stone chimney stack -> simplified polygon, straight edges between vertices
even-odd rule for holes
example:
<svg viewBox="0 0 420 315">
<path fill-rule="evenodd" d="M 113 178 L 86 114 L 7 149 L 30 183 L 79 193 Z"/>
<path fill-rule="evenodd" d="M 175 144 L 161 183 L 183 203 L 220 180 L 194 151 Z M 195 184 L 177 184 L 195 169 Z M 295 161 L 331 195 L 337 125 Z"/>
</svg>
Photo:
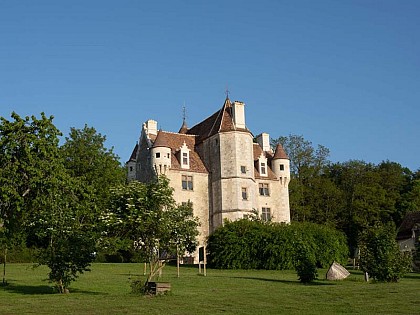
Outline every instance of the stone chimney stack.
<svg viewBox="0 0 420 315">
<path fill-rule="evenodd" d="M 270 138 L 268 133 L 262 133 L 256 137 L 258 143 L 262 149 L 263 151 L 267 151 L 271 152 L 272 151 L 271 149 L 270 142 Z"/>
<path fill-rule="evenodd" d="M 147 135 L 148 136 L 153 135 L 157 135 L 157 121 L 149 119 L 144 124 L 144 128 Z"/>
<path fill-rule="evenodd" d="M 245 121 L 245 112 L 244 108 L 245 104 L 243 102 L 235 101 L 234 101 L 232 105 L 233 112 L 233 116 L 234 122 L 236 128 L 244 129 L 246 128 Z"/>
</svg>

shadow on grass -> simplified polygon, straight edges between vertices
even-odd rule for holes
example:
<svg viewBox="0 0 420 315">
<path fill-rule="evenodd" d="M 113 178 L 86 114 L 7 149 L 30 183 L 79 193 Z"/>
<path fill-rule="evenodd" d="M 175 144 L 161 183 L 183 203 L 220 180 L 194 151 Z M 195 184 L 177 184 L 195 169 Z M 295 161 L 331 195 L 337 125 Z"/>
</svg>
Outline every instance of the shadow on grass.
<svg viewBox="0 0 420 315">
<path fill-rule="evenodd" d="M 414 279 L 419 280 L 420 280 L 420 273 L 416 272 L 412 272 L 410 273 L 409 273 L 403 276 L 402 278 Z"/>
<path fill-rule="evenodd" d="M 287 284 L 296 285 L 302 285 L 301 281 L 295 280 L 285 280 L 275 279 L 256 277 L 247 277 L 233 276 L 235 277 L 230 277 L 228 278 L 241 279 L 254 280 L 270 282 L 274 282 Z M 327 285 L 325 286 L 335 285 L 335 283 L 325 282 L 319 280 L 314 282 L 313 282 L 303 285 L 312 286 L 322 286 Z"/>
<path fill-rule="evenodd" d="M 8 284 L 10 285 L 4 287 L 4 290 L 7 291 L 20 294 L 27 295 L 37 295 L 54 294 L 58 294 L 56 290 L 51 286 L 45 285 L 38 285 L 36 286 L 26 285 Z M 102 295 L 106 293 L 88 291 L 70 288 L 69 290 L 70 294 L 75 293 L 79 293 L 91 295 Z"/>
</svg>

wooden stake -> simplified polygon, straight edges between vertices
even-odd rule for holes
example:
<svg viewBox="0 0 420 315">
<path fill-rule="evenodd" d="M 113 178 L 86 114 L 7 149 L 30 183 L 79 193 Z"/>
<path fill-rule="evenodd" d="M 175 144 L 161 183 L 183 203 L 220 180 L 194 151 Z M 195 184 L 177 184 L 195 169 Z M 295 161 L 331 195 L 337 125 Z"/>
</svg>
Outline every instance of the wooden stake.
<svg viewBox="0 0 420 315">
<path fill-rule="evenodd" d="M 180 257 L 179 252 L 179 248 L 177 245 L 177 276 L 179 279 L 180 275 Z"/>
</svg>

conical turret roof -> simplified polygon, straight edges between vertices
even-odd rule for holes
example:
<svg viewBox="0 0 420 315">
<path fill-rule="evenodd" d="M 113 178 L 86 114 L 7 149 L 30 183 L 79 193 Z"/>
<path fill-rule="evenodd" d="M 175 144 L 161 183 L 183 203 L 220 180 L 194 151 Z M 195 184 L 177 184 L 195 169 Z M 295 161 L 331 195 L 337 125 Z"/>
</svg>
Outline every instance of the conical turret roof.
<svg viewBox="0 0 420 315">
<path fill-rule="evenodd" d="M 183 123 L 181 127 L 178 132 L 178 133 L 182 134 L 186 134 L 188 130 L 188 127 L 184 118 Z"/>
<path fill-rule="evenodd" d="M 283 148 L 281 144 L 277 144 L 275 151 L 275 153 L 273 157 L 273 159 L 289 159 L 289 158 Z"/>
<path fill-rule="evenodd" d="M 159 147 L 170 147 L 169 142 L 167 138 L 166 133 L 162 132 L 162 130 L 159 130 L 153 145 L 152 147 L 154 148 Z"/>
</svg>

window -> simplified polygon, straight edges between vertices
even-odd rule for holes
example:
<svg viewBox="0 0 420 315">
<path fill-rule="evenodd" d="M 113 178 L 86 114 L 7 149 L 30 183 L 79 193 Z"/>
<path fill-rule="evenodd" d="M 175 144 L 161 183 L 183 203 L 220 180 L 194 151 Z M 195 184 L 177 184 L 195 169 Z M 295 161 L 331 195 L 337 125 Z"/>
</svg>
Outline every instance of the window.
<svg viewBox="0 0 420 315">
<path fill-rule="evenodd" d="M 280 164 L 280 171 L 284 171 L 284 164 Z"/>
<path fill-rule="evenodd" d="M 160 158 L 160 153 L 158 153 L 160 152 L 156 153 L 156 158 Z"/>
<path fill-rule="evenodd" d="M 133 170 L 133 167 L 131 165 L 129 168 L 130 172 L 134 171 Z"/>
<path fill-rule="evenodd" d="M 241 166 L 241 172 L 242 174 L 246 174 L 246 166 Z"/>
<path fill-rule="evenodd" d="M 262 208 L 262 212 L 261 219 L 264 221 L 271 221 L 271 212 L 270 208 L 264 207 Z"/>
<path fill-rule="evenodd" d="M 183 165 L 188 165 L 188 153 L 186 152 L 185 151 L 182 155 L 183 159 L 182 161 Z"/>
<path fill-rule="evenodd" d="M 265 163 L 261 163 L 261 165 L 260 170 L 262 175 L 265 175 L 266 173 L 266 164 Z"/>
<path fill-rule="evenodd" d="M 247 192 L 247 188 L 243 187 L 242 190 L 242 198 L 243 200 L 247 200 L 248 199 Z"/>
<path fill-rule="evenodd" d="M 170 156 L 170 153 L 167 153 L 167 157 L 169 160 Z"/>
<path fill-rule="evenodd" d="M 192 176 L 182 175 L 182 189 L 185 190 L 193 190 L 193 178 Z"/>
<path fill-rule="evenodd" d="M 271 195 L 269 193 L 269 184 L 260 183 L 259 186 L 259 194 L 262 196 L 267 196 Z"/>
</svg>

